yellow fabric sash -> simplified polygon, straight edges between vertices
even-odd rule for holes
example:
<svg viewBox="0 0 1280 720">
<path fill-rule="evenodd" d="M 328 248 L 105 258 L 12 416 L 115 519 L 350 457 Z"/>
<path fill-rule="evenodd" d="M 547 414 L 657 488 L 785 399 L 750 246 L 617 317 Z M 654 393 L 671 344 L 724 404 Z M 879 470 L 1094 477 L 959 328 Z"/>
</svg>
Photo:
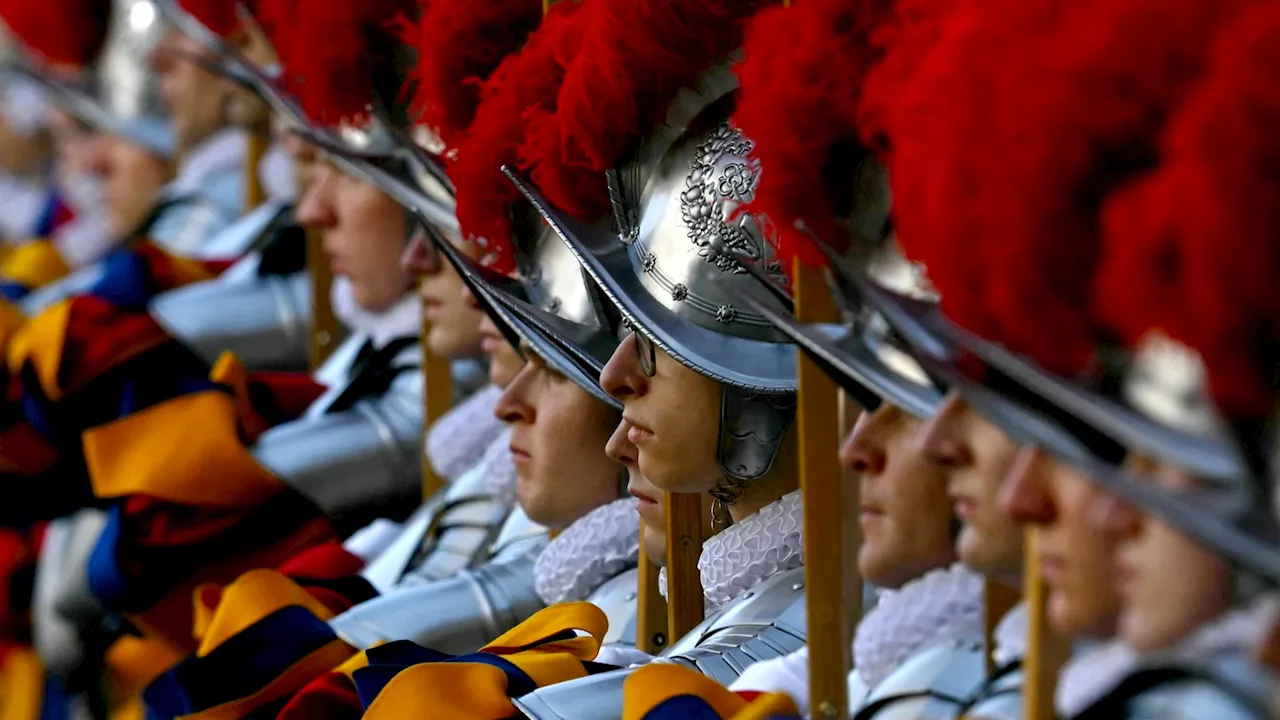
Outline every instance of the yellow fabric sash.
<svg viewBox="0 0 1280 720">
<path fill-rule="evenodd" d="M 696 696 L 704 701 L 724 720 L 759 720 L 775 715 L 798 714 L 794 703 L 787 695 L 779 693 L 762 694 L 751 703 L 702 674 L 684 667 L 665 663 L 653 663 L 637 670 L 625 681 L 623 720 L 644 720 L 654 708 L 672 698 L 684 695 Z"/>
<path fill-rule="evenodd" d="M 365 713 L 366 720 L 392 720 L 429 715 L 442 720 L 501 720 L 514 715 L 515 709 L 508 696 L 506 675 L 496 666 L 479 663 L 422 663 L 401 671 L 389 682 Z M 607 618 L 600 609 L 588 602 L 560 604 L 544 609 L 485 647 L 522 670 L 540 687 L 586 676 L 582 661 L 594 660 L 608 626 Z M 566 631 L 586 632 L 586 636 L 549 642 L 545 640 Z"/>
<path fill-rule="evenodd" d="M 41 287 L 68 274 L 70 268 L 52 241 L 45 239 L 32 241 L 13 248 L 0 262 L 0 276 L 19 283 L 33 290 Z"/>
<path fill-rule="evenodd" d="M 33 720 L 40 717 L 44 696 L 44 671 L 43 666 L 33 649 L 24 647 L 11 650 L 0 668 L 0 720 Z"/>
</svg>

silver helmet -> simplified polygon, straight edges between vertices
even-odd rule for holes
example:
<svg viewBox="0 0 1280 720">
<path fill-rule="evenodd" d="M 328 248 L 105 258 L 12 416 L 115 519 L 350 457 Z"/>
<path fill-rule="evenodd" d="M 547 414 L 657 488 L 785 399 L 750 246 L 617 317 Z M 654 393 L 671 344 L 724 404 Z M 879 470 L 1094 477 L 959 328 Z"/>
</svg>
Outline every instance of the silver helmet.
<svg viewBox="0 0 1280 720">
<path fill-rule="evenodd" d="M 717 456 L 732 486 L 723 492 L 725 501 L 771 469 L 794 416 L 797 375 L 795 346 L 767 318 L 739 299 L 745 293 L 778 310 L 786 309 L 740 264 L 745 262 L 780 280 L 784 277 L 771 246 L 752 217 L 737 211 L 752 198 L 760 167 L 750 156 L 752 142 L 726 122 L 736 79 L 723 67 L 703 74 L 697 87 L 685 90 L 673 105 L 665 122 L 639 146 L 630 161 L 608 174 L 618 232 L 609 232 L 571 216 L 533 196 L 535 204 L 628 323 L 680 363 L 724 386 Z"/>
<path fill-rule="evenodd" d="M 45 85 L 52 101 L 87 124 L 103 132 L 121 136 L 165 158 L 173 158 L 177 151 L 176 141 L 162 102 L 159 77 L 150 66 L 151 56 L 165 33 L 165 25 L 155 0 L 112 0 L 111 14 L 104 46 L 86 87 L 54 80 L 37 74 L 32 77 Z"/>
<path fill-rule="evenodd" d="M 870 410 L 887 401 L 921 419 L 928 419 L 935 414 L 942 400 L 942 386 L 921 367 L 881 313 L 865 302 L 857 286 L 863 277 L 876 285 L 918 299 L 921 303 L 934 304 L 939 299 L 918 265 L 910 263 L 903 255 L 892 236 L 882 239 L 866 262 L 854 263 L 829 252 L 828 284 L 841 312 L 841 323 L 803 324 L 789 314 L 779 313 L 749 297 L 743 299 L 772 322 L 866 409 Z"/>
</svg>

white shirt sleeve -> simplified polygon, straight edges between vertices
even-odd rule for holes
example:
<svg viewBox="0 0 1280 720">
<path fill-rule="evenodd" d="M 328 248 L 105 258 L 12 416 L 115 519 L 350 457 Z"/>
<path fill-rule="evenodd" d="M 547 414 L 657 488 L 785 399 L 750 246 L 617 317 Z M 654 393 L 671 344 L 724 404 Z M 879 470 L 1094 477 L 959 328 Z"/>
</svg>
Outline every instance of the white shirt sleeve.
<svg viewBox="0 0 1280 720">
<path fill-rule="evenodd" d="M 809 690 L 808 685 L 808 648 L 805 647 L 787 656 L 759 662 L 749 666 L 735 682 L 730 686 L 730 690 L 749 690 L 761 692 L 778 692 L 785 693 L 793 699 L 801 715 L 807 715 Z"/>
</svg>

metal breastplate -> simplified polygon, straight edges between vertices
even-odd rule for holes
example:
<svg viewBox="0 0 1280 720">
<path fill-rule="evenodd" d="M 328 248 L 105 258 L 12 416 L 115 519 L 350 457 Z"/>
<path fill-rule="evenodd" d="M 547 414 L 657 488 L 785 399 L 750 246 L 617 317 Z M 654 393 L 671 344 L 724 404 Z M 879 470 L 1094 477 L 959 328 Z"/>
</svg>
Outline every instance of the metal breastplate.
<svg viewBox="0 0 1280 720">
<path fill-rule="evenodd" d="M 445 500 L 444 493 L 438 493 L 420 506 L 403 524 L 399 534 L 388 547 L 366 564 L 360 575 L 372 584 L 379 594 L 385 594 L 391 591 L 399 581 L 414 554 L 417 550 L 423 536 L 435 515 Z"/>
<path fill-rule="evenodd" d="M 84 659 L 81 632 L 104 612 L 88 585 L 88 561 L 106 521 L 106 514 L 98 510 L 82 510 L 76 514 L 53 521 L 46 532 L 37 563 L 33 603 L 33 640 L 42 661 L 51 672 L 65 677 L 77 668 Z"/>
<path fill-rule="evenodd" d="M 332 411 L 352 386 L 361 381 L 358 375 L 319 399 L 303 418 L 274 428 L 262 435 L 252 449 L 256 461 L 318 507 L 341 528 L 353 531 L 380 517 L 406 517 L 420 502 L 420 490 L 423 414 L 423 377 L 419 369 L 420 349 L 415 341 L 389 360 L 392 365 L 403 369 L 386 384 L 337 411 Z"/>
<path fill-rule="evenodd" d="M 235 205 L 228 205 L 207 197 L 192 194 L 168 199 L 158 210 L 153 221 L 141 236 L 153 241 L 157 246 L 180 257 L 199 257 L 201 246 L 217 237 L 237 220 L 239 214 Z"/>
<path fill-rule="evenodd" d="M 1110 693 L 1076 716 L 1076 720 L 1089 720 L 1105 718 L 1126 718 L 1146 720 L 1197 720 L 1211 718 L 1215 720 L 1265 720 L 1276 716 L 1274 693 L 1276 678 L 1272 673 L 1242 657 L 1235 656 L 1215 659 L 1205 663 L 1180 666 L 1160 666 L 1141 669 L 1131 674 Z"/>
<path fill-rule="evenodd" d="M 401 568 L 400 578 L 412 574 L 416 581 L 427 582 L 448 578 L 467 568 L 475 567 L 487 559 L 508 515 L 508 508 L 484 491 L 487 467 L 481 462 L 445 490 L 443 502 L 419 535 L 413 552 Z"/>
<path fill-rule="evenodd" d="M 681 664 L 703 673 L 725 686 L 731 684 L 749 664 L 791 654 L 805 645 L 803 569 L 799 568 L 776 575 L 739 598 L 670 647 L 657 661 Z M 516 706 L 532 720 L 621 720 L 623 707 L 623 684 L 633 670 L 626 668 L 542 688 L 515 701 Z"/>
<path fill-rule="evenodd" d="M 854 717 L 860 720 L 909 720 L 922 719 L 937 720 L 957 718 L 970 706 L 983 690 L 986 682 L 986 662 L 982 637 L 976 636 L 964 638 L 950 638 L 931 645 L 912 655 L 870 692 Z M 1000 693 L 978 703 L 994 711 L 996 701 L 1005 699 L 1005 693 Z M 1006 677 L 1020 684 L 1020 674 Z"/>
<path fill-rule="evenodd" d="M 199 244 L 194 254 L 195 257 L 214 259 L 231 259 L 240 257 L 260 246 L 264 239 L 269 238 L 272 227 L 284 223 L 292 223 L 292 202 L 279 199 L 269 199 L 261 205 L 220 231 L 215 233 Z"/>
<path fill-rule="evenodd" d="M 392 640 L 410 640 L 422 646 L 453 654 L 473 652 L 544 607 L 534 588 L 533 566 L 548 540 L 545 529 L 532 523 L 518 510 L 510 515 L 489 562 L 480 567 L 463 571 L 451 578 L 432 582 L 415 581 L 411 573 L 402 585 L 386 595 L 356 606 L 331 621 L 330 625 L 338 636 L 353 646 L 362 649 Z"/>
<path fill-rule="evenodd" d="M 303 371 L 307 366 L 312 293 L 310 279 L 304 272 L 288 276 L 238 277 L 234 280 L 220 278 L 187 286 L 157 296 L 150 305 L 150 314 L 170 334 L 212 365 L 224 351 L 234 352 L 248 370 Z M 257 256 L 241 261 L 256 265 Z"/>
<path fill-rule="evenodd" d="M 601 645 L 622 645 L 635 648 L 636 642 L 636 626 L 639 573 L 637 568 L 631 568 L 606 581 L 585 599 L 600 608 L 609 620 L 609 627 Z"/>
</svg>

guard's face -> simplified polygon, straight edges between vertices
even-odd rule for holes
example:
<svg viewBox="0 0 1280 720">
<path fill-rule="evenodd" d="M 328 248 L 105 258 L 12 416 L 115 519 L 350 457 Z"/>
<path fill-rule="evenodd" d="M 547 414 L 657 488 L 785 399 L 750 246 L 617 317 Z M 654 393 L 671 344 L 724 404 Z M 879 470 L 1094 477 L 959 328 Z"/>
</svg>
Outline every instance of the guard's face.
<svg viewBox="0 0 1280 720">
<path fill-rule="evenodd" d="M 485 313 L 481 319 L 479 328 L 482 339 L 481 344 L 482 350 L 489 360 L 489 377 L 491 382 L 498 387 L 506 389 L 525 365 L 525 360 L 499 329 L 492 317 Z M 477 310 L 482 309 L 470 290 L 464 283 L 463 290 L 464 299 Z"/>
<path fill-rule="evenodd" d="M 1113 636 L 1121 604 L 1115 585 L 1114 561 L 1115 545 L 1113 536 L 1097 531 L 1092 514 L 1102 494 L 1084 473 L 1036 448 L 1022 448 L 1001 490 L 1001 503 L 1007 513 L 1017 521 L 1032 526 L 1037 534 L 1036 553 L 1041 575 L 1050 589 L 1048 608 L 1050 619 L 1058 632 L 1066 636 L 1103 638 Z"/>
<path fill-rule="evenodd" d="M 344 174 L 331 165 L 326 164 L 318 169 L 314 181 L 300 200 L 297 211 L 298 222 L 322 232 L 324 250 L 329 256 L 334 274 L 349 279 L 355 302 L 369 312 L 383 312 L 399 301 L 410 288 L 410 276 L 401 266 L 401 257 L 407 242 L 406 216 L 400 205 L 371 184 Z"/>
<path fill-rule="evenodd" d="M 1021 529 L 999 505 L 998 496 L 1001 483 L 1012 464 L 1018 447 L 1004 432 L 973 410 L 957 391 L 951 390 L 937 413 L 925 426 L 923 444 L 926 457 L 941 468 L 947 493 L 952 502 L 953 511 L 963 524 L 956 548 L 960 559 L 973 570 L 1013 588 L 1020 587 L 1023 538 Z"/>
<path fill-rule="evenodd" d="M 419 293 L 423 303 L 424 315 L 430 326 L 427 338 L 428 348 L 438 357 L 455 359 L 480 355 L 482 339 L 480 324 L 485 314 L 477 308 L 467 292 L 465 283 L 453 268 L 435 249 L 423 234 L 419 232 L 405 255 L 404 265 L 418 281 Z"/>
<path fill-rule="evenodd" d="M 59 190 L 65 201 L 78 212 L 97 211 L 102 200 L 102 179 L 93 168 L 93 141 L 95 134 L 72 116 L 58 109 L 52 109 L 50 117 L 50 131 L 56 158 L 56 173 Z"/>
<path fill-rule="evenodd" d="M 229 81 L 205 69 L 194 59 L 201 58 L 209 62 L 214 62 L 214 55 L 197 42 L 174 29 L 170 29 L 153 55 L 152 65 L 161 78 L 161 92 L 180 150 L 188 150 L 209 137 L 226 123 L 235 88 Z"/>
<path fill-rule="evenodd" d="M 946 566 L 954 560 L 951 503 L 947 496 L 941 468 L 925 458 L 922 446 L 924 423 L 891 403 L 883 403 L 876 411 L 862 414 L 841 449 L 840 456 L 843 466 L 856 473 L 861 486 L 860 521 L 863 537 L 858 559 L 863 578 L 877 586 L 894 589 L 934 569 Z"/>
<path fill-rule="evenodd" d="M 648 480 L 639 470 L 637 448 L 629 437 L 630 425 L 624 420 L 618 424 L 608 443 L 606 450 L 609 457 L 626 468 L 628 476 L 628 491 L 635 500 L 637 512 L 641 520 L 642 540 L 649 561 L 663 568 L 666 564 L 666 525 L 665 494 Z"/>
<path fill-rule="evenodd" d="M 1099 528 L 1118 540 L 1116 574 L 1122 604 L 1117 636 L 1137 652 L 1148 653 L 1171 648 L 1201 625 L 1226 612 L 1230 606 L 1232 579 L 1230 567 L 1214 553 L 1200 546 L 1157 517 L 1138 511 L 1117 499 L 1107 498 L 1096 512 Z M 1180 468 L 1133 458 L 1127 465 L 1132 473 L 1159 486 L 1177 490 L 1194 488 L 1198 481 Z"/>
<path fill-rule="evenodd" d="M 605 446 L 619 419 L 615 411 L 548 366 L 528 348 L 524 351 L 531 359 L 501 395 L 494 412 L 511 427 L 511 449 L 517 473 L 517 500 L 531 519 L 553 530 L 562 530 L 592 510 L 619 497 L 620 466 L 607 456 Z"/>
<path fill-rule="evenodd" d="M 315 146 L 305 141 L 295 133 L 284 131 L 278 133 L 286 151 L 292 159 L 295 184 L 298 189 L 299 197 L 303 196 L 314 181 L 319 170 L 324 164 L 320 158 Z"/>
<path fill-rule="evenodd" d="M 169 163 L 144 148 L 122 137 L 96 133 L 84 149 L 88 168 L 103 178 L 102 193 L 110 232 L 119 238 L 137 230 L 152 211 L 160 191 L 170 178 Z"/>
<path fill-rule="evenodd" d="M 682 493 L 702 493 L 717 487 L 725 475 L 717 459 L 722 389 L 718 383 L 684 366 L 633 332 L 619 346 L 601 373 L 601 387 L 624 404 L 624 416 L 630 425 L 629 438 L 638 449 L 638 464 L 641 473 L 662 491 Z"/>
</svg>

